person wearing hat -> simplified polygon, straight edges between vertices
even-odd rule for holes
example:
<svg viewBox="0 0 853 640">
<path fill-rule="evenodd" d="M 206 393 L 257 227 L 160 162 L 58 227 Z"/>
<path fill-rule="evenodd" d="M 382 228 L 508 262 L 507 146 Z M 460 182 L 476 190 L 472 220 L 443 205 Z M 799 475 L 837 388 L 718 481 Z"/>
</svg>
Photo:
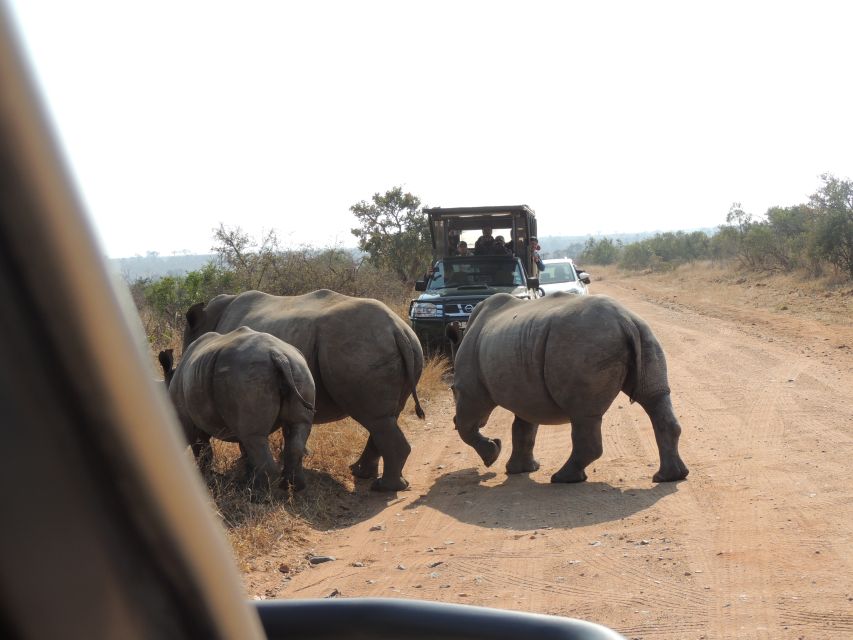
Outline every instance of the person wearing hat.
<svg viewBox="0 0 853 640">
<path fill-rule="evenodd" d="M 534 261 L 540 271 L 544 270 L 545 266 L 540 257 L 539 252 L 541 248 L 537 238 L 534 236 L 530 236 L 530 245 L 533 255 Z"/>
<path fill-rule="evenodd" d="M 450 229 L 448 233 L 449 239 L 448 248 L 448 252 L 451 256 L 460 254 L 459 253 L 458 247 L 460 239 L 460 231 L 455 229 Z"/>
<path fill-rule="evenodd" d="M 504 238 L 500 235 L 495 237 L 494 243 L 492 247 L 491 254 L 494 255 L 512 255 L 511 248 L 506 245 Z"/>
<path fill-rule="evenodd" d="M 482 234 L 475 243 L 474 254 L 477 255 L 488 255 L 491 253 L 494 243 L 494 239 L 492 236 L 492 229 L 487 227 L 482 229 Z"/>
</svg>

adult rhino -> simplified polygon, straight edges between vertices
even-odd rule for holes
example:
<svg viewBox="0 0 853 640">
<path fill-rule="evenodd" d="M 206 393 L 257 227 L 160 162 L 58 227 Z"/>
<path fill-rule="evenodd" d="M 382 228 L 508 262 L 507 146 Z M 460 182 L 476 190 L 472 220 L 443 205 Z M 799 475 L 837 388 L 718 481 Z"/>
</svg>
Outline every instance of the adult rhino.
<svg viewBox="0 0 853 640">
<path fill-rule="evenodd" d="M 455 425 L 463 441 L 474 448 L 488 467 L 497 459 L 501 449 L 500 439 L 488 439 L 479 432 L 496 406 L 502 406 L 515 414 L 512 430 L 512 452 L 506 466 L 507 473 L 535 472 L 540 466 L 532 455 L 539 424 L 571 423 L 572 450 L 568 461 L 551 478 L 551 482 L 578 482 L 586 480 L 585 468 L 602 455 L 601 421 L 603 415 L 621 390 L 642 406 L 651 419 L 659 452 L 660 467 L 652 479 L 657 482 L 681 480 L 689 473 L 677 450 L 681 428 L 672 410 L 664 352 L 646 323 L 613 299 L 602 295 L 578 296 L 561 292 L 532 301 L 523 301 L 507 294 L 497 294 L 476 305 L 460 343 L 458 333 L 451 329 L 449 338 L 458 342 L 453 388 L 456 404 Z"/>
<path fill-rule="evenodd" d="M 402 470 L 411 449 L 397 422 L 399 416 L 409 396 L 413 396 L 417 416 L 425 417 L 416 393 L 416 386 L 423 369 L 423 353 L 415 334 L 399 317 L 378 300 L 349 297 L 326 289 L 298 296 L 276 296 L 256 291 L 249 291 L 236 295 L 219 295 L 206 304 L 198 303 L 187 310 L 184 349 L 206 331 L 226 332 L 243 325 L 269 333 L 298 348 L 304 355 L 316 384 L 315 423 L 331 422 L 350 416 L 368 430 L 369 437 L 359 460 L 350 467 L 354 475 L 363 478 L 377 478 L 379 458 L 383 458 L 383 475 L 373 482 L 371 489 L 386 491 L 404 490 L 409 484 L 402 476 Z"/>
<path fill-rule="evenodd" d="M 204 334 L 187 347 L 179 365 L 173 369 L 172 350 L 160 351 L 159 358 L 172 400 L 188 441 L 203 471 L 208 470 L 211 460 L 210 437 L 239 443 L 248 460 L 249 471 L 262 488 L 269 487 L 280 472 L 270 452 L 268 436 L 280 427 L 283 436 L 281 484 L 301 491 L 305 486 L 302 462 L 314 415 L 315 385 L 305 359 L 296 348 L 271 335 L 242 326 L 226 334 L 210 332 Z"/>
</svg>

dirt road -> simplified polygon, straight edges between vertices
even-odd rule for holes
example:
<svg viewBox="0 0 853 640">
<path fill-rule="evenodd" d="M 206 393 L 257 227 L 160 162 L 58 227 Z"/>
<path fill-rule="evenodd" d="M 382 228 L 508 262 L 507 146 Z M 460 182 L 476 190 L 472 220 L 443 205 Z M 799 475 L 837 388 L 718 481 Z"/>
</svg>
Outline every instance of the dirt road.
<svg viewBox="0 0 853 640">
<path fill-rule="evenodd" d="M 287 577 L 276 572 L 246 577 L 250 589 L 279 597 L 384 596 L 466 603 L 577 617 L 603 623 L 630 638 L 853 638 L 853 359 L 851 326 L 833 326 L 759 310 L 708 305 L 698 295 L 686 302 L 635 279 L 598 282 L 593 291 L 616 297 L 649 322 L 667 352 L 674 406 L 683 427 L 680 453 L 692 472 L 686 482 L 653 485 L 657 453 L 651 426 L 642 409 L 621 395 L 604 418 L 604 457 L 591 466 L 588 482 L 577 485 L 550 485 L 549 476 L 569 457 L 569 427 L 541 427 L 535 451 L 542 467 L 534 474 L 508 477 L 504 472 L 508 451 L 488 470 L 452 429 L 452 399 L 449 393 L 432 403 L 426 423 L 408 419 L 405 426 L 414 450 L 405 468 L 412 490 L 389 497 L 372 494 L 361 483 L 352 497 L 352 524 L 322 534 L 313 551 L 336 559 Z M 510 442 L 511 415 L 498 409 L 483 432 Z"/>
</svg>

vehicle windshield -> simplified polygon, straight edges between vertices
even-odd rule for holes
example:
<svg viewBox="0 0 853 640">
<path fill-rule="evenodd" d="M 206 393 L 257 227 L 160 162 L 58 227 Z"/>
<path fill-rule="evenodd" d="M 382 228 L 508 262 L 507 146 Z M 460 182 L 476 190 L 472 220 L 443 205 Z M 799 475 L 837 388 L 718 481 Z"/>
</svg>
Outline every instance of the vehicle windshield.
<svg viewBox="0 0 853 640">
<path fill-rule="evenodd" d="M 498 287 L 505 286 L 509 287 L 520 286 L 524 284 L 523 274 L 517 261 L 513 260 L 500 259 L 488 260 L 479 259 L 470 261 L 440 261 L 436 263 L 434 271 L 428 285 L 427 290 L 432 291 L 443 289 L 475 286 Z"/>
<path fill-rule="evenodd" d="M 540 284 L 572 282 L 577 279 L 573 265 L 569 263 L 545 263 L 544 268 L 540 269 L 539 274 Z"/>
</svg>

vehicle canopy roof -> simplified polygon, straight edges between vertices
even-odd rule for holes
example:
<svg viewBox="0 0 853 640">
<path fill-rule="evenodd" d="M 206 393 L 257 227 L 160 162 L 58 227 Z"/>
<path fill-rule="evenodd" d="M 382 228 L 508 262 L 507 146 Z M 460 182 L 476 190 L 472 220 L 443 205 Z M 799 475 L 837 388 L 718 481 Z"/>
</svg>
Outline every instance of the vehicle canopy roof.
<svg viewBox="0 0 853 640">
<path fill-rule="evenodd" d="M 444 208 L 440 207 L 423 209 L 429 219 L 434 257 L 438 259 L 452 255 L 450 237 L 450 231 L 463 231 L 487 228 L 496 229 L 510 229 L 510 237 L 506 239 L 507 245 L 515 256 L 521 259 L 530 274 L 534 269 L 532 252 L 529 248 L 530 237 L 536 237 L 536 225 L 535 212 L 526 205 L 506 205 L 500 206 L 462 207 Z"/>
</svg>

